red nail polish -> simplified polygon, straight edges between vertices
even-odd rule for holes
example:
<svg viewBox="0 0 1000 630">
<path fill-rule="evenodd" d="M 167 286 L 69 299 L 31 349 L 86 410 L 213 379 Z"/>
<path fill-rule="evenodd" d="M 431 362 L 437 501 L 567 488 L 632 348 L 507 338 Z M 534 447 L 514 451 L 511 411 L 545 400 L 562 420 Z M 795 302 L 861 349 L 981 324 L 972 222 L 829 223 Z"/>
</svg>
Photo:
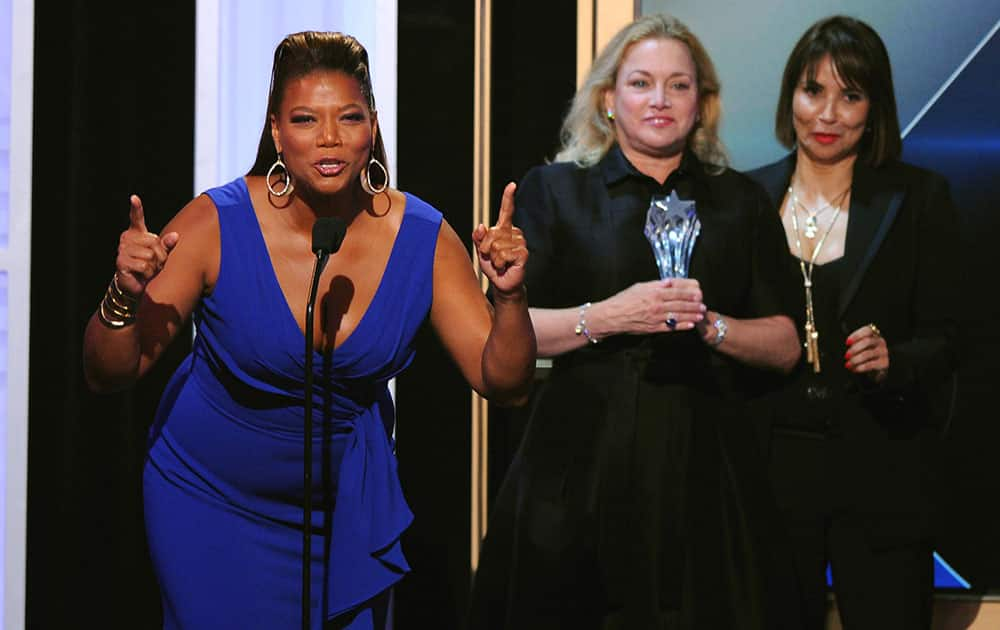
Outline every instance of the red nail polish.
<svg viewBox="0 0 1000 630">
<path fill-rule="evenodd" d="M 844 356 L 845 360 L 850 359 L 851 355 L 850 351 L 846 352 Z"/>
<path fill-rule="evenodd" d="M 850 368 L 850 363 L 845 361 L 844 367 L 849 370 Z"/>
<path fill-rule="evenodd" d="M 851 346 L 853 344 L 853 340 L 851 338 L 847 338 L 846 340 L 846 344 L 847 346 Z"/>
</svg>

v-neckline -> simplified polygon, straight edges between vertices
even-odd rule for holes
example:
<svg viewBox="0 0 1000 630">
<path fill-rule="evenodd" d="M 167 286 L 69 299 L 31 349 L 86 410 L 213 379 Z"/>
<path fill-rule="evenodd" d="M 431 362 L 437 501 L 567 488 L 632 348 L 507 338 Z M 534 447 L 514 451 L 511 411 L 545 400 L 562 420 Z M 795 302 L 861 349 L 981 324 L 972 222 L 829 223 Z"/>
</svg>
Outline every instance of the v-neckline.
<svg viewBox="0 0 1000 630">
<path fill-rule="evenodd" d="M 404 201 L 400 223 L 387 259 L 372 297 L 351 333 L 338 344 L 331 349 L 333 354 L 336 358 L 352 340 L 366 323 L 370 314 L 383 292 L 386 276 L 396 256 L 401 234 L 405 226 L 410 198 L 408 194 L 403 192 Z M 293 330 L 297 331 L 297 335 L 300 346 L 304 348 L 305 340 L 305 331 L 298 325 L 298 321 L 278 280 L 270 250 L 267 245 L 256 209 L 245 178 L 241 178 L 242 191 L 245 195 L 257 228 L 256 232 L 265 255 L 270 273 L 269 276 L 274 288 L 284 305 L 285 318 Z M 327 350 L 312 348 L 317 357 L 323 356 Z"/>
</svg>

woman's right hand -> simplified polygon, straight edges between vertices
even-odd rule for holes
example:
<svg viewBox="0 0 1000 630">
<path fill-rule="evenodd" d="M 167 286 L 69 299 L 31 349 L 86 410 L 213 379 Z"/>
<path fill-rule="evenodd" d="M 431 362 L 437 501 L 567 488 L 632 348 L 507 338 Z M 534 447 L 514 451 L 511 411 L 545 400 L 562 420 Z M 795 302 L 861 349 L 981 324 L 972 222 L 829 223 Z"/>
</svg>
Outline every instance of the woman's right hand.
<svg viewBox="0 0 1000 630">
<path fill-rule="evenodd" d="M 706 311 L 699 282 L 695 279 L 677 278 L 636 283 L 615 295 L 591 307 L 588 319 L 592 331 L 601 331 L 604 336 L 615 334 L 649 334 L 693 329 L 696 323 L 702 320 Z"/>
<path fill-rule="evenodd" d="M 134 194 L 130 198 L 130 225 L 120 236 L 116 266 L 118 285 L 122 290 L 136 297 L 143 294 L 148 283 L 161 271 L 171 251 L 179 240 L 179 233 L 171 232 L 161 237 L 148 231 L 145 224 L 143 207 L 140 198 Z"/>
</svg>

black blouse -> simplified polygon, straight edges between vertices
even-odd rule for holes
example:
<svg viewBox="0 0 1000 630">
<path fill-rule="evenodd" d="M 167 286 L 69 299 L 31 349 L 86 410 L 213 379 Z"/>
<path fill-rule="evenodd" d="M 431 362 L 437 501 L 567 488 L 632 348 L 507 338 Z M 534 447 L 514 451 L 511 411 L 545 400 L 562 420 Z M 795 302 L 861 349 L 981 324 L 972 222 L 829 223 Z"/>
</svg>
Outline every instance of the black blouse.
<svg viewBox="0 0 1000 630">
<path fill-rule="evenodd" d="M 694 199 L 702 227 L 692 255 L 690 277 L 699 279 L 707 308 L 732 317 L 751 318 L 791 312 L 781 297 L 791 295 L 797 280 L 789 271 L 783 230 L 762 189 L 748 178 L 728 168 L 713 176 L 691 152 L 684 155 L 680 167 L 661 185 L 632 166 L 616 144 L 597 165 L 585 169 L 571 163 L 558 163 L 536 167 L 527 173 L 518 187 L 515 222 L 523 231 L 531 254 L 525 276 L 532 307 L 562 308 L 605 299 L 636 283 L 659 278 L 653 250 L 642 232 L 652 195 L 664 195 L 675 189 L 681 199 Z"/>
<path fill-rule="evenodd" d="M 689 276 L 699 281 L 707 308 L 729 317 L 742 319 L 792 313 L 786 301 L 801 284 L 788 265 L 784 231 L 762 188 L 744 175 L 730 169 L 711 175 L 694 154 L 686 152 L 680 165 L 662 185 L 638 171 L 615 145 L 599 163 L 586 169 L 571 163 L 556 163 L 533 168 L 523 178 L 517 191 L 515 223 L 522 229 L 531 253 L 526 272 L 529 304 L 537 308 L 564 308 L 603 300 L 635 284 L 660 278 L 653 251 L 643 232 L 651 195 L 662 195 L 675 188 L 681 199 L 694 199 L 702 229 L 693 249 Z M 650 347 L 662 378 L 680 378 L 718 392 L 752 394 L 774 386 L 769 375 L 750 370 L 703 344 L 694 331 L 687 332 L 614 336 L 558 357 L 554 364 L 603 359 L 609 354 L 639 346 Z"/>
</svg>

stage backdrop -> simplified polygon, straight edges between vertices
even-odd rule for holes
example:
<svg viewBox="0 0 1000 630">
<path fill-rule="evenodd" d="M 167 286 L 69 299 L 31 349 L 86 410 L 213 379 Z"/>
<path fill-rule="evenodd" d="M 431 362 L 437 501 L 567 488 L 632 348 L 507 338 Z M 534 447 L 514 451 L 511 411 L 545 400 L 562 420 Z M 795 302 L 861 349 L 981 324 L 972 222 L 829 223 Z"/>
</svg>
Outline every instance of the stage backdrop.
<svg viewBox="0 0 1000 630">
<path fill-rule="evenodd" d="M 788 54 L 807 27 L 822 17 L 841 13 L 865 20 L 880 33 L 890 54 L 904 144 L 904 159 L 947 175 L 960 213 L 963 258 L 954 262 L 955 282 L 962 284 L 963 304 L 953 306 L 961 320 L 963 361 L 959 376 L 959 396 L 938 463 L 943 483 L 941 522 L 936 571 L 937 587 L 986 591 L 1000 590 L 1000 554 L 994 541 L 1000 522 L 993 484 L 1000 432 L 995 421 L 995 393 L 1000 385 L 1000 373 L 994 359 L 1000 351 L 1000 333 L 995 329 L 1000 314 L 992 274 L 1000 201 L 1000 118 L 996 114 L 1000 91 L 995 71 L 1000 65 L 1000 3 L 996 0 L 955 0 L 946 6 L 927 0 L 886 0 L 874 4 L 865 0 L 763 0 L 736 4 L 720 0 L 642 0 L 641 13 L 665 12 L 679 17 L 699 36 L 715 62 L 723 88 L 723 137 L 736 168 L 746 170 L 774 161 L 787 152 L 774 138 L 774 116 L 780 80 Z"/>
</svg>

